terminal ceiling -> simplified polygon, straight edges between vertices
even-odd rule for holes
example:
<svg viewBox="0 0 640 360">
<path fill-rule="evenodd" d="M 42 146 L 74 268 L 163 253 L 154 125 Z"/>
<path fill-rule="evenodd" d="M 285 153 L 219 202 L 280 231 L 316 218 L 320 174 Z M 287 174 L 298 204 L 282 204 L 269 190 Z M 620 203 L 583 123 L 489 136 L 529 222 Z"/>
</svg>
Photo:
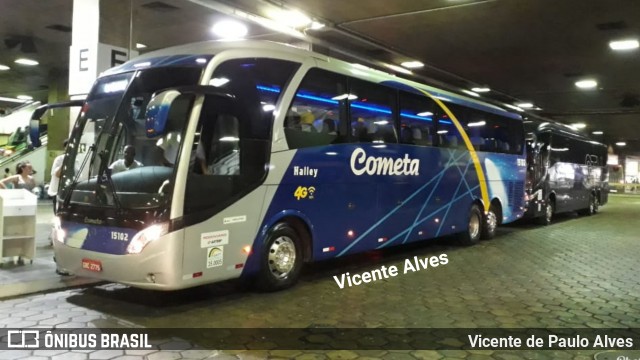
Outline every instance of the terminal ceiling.
<svg viewBox="0 0 640 360">
<path fill-rule="evenodd" d="M 640 1 L 636 0 L 387 0 L 287 0 L 279 1 L 253 0 L 101 0 L 101 41 L 121 46 L 138 43 L 147 45 L 146 51 L 189 42 L 214 39 L 210 29 L 215 21 L 231 17 L 232 12 L 239 10 L 243 13 L 267 17 L 269 9 L 280 8 L 297 9 L 326 24 L 323 29 L 306 31 L 316 50 L 355 61 L 367 58 L 386 63 L 397 64 L 407 60 L 419 60 L 427 66 L 412 71 L 418 76 L 450 84 L 456 91 L 485 85 L 493 90 L 481 96 L 497 102 L 512 104 L 529 102 L 542 109 L 531 112 L 567 123 L 586 123 L 585 133 L 609 144 L 619 141 L 627 141 L 626 151 L 640 151 L 640 51 L 614 52 L 608 48 L 609 41 L 627 38 L 640 38 Z M 73 0 L 0 0 L 0 64 L 10 65 L 11 70 L 0 72 L 0 96 L 10 97 L 25 93 L 45 102 L 56 77 L 66 76 L 71 38 Z M 278 41 L 301 42 L 295 38 L 247 21 L 250 37 Z M 584 78 L 597 79 L 598 87 L 592 90 L 579 90 L 573 83 Z M 29 68 L 12 63 L 18 57 L 30 57 L 40 61 L 39 66 Z M 605 135 L 590 135 L 595 130 L 603 131 Z M 16 105 L 0 101 L 0 107 Z M 131 8 L 133 15 L 130 29 Z"/>
</svg>

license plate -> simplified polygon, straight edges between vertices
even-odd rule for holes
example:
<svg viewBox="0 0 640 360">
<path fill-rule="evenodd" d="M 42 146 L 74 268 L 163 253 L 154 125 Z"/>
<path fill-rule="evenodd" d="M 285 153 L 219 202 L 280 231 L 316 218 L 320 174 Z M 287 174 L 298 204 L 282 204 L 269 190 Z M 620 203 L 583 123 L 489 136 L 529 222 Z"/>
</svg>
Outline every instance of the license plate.
<svg viewBox="0 0 640 360">
<path fill-rule="evenodd" d="M 95 272 L 101 272 L 102 270 L 102 265 L 100 261 L 88 259 L 83 259 L 82 262 L 82 267 L 83 269 Z"/>
</svg>

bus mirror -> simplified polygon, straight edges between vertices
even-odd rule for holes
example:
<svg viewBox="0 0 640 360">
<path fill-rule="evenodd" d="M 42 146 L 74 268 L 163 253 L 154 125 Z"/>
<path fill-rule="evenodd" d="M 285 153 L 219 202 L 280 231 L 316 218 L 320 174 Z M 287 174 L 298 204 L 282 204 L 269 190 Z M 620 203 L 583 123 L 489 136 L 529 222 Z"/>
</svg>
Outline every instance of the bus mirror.
<svg viewBox="0 0 640 360">
<path fill-rule="evenodd" d="M 176 90 L 165 90 L 152 97 L 147 107 L 145 122 L 145 129 L 147 137 L 155 137 L 164 133 L 165 127 L 167 122 L 169 111 L 173 102 L 181 93 Z"/>
</svg>

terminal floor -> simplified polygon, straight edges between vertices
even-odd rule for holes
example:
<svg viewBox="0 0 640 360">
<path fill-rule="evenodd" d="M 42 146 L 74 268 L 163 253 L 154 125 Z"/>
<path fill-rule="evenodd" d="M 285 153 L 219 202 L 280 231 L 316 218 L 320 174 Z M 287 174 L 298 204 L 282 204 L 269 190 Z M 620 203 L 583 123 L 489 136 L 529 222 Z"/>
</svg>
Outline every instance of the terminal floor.
<svg viewBox="0 0 640 360">
<path fill-rule="evenodd" d="M 171 293 L 160 293 L 129 288 L 121 285 L 102 283 L 5 299 L 0 304 L 0 327 L 22 328 L 26 327 L 111 328 L 120 327 L 175 328 L 260 328 L 264 327 L 413 328 L 640 328 L 640 268 L 637 263 L 640 246 L 640 197 L 616 195 L 595 217 L 582 217 L 572 214 L 559 217 L 553 225 L 544 227 L 524 223 L 501 227 L 496 238 L 471 247 L 454 246 L 448 239 L 326 262 L 307 267 L 300 282 L 293 289 L 267 294 L 250 291 L 235 281 Z M 333 350 L 329 351 L 265 350 L 206 350 L 185 348 L 179 351 L 148 352 L 111 350 L 107 351 L 58 351 L 24 350 L 0 353 L 0 358 L 67 359 L 101 358 L 150 359 L 208 358 L 213 359 L 429 359 L 452 358 L 485 359 L 591 359 L 603 351 L 587 350 L 506 351 L 420 350 Z M 393 265 L 402 268 L 405 259 L 438 255 L 446 252 L 450 261 L 447 265 L 340 290 L 332 277 L 346 272 L 359 273 Z M 630 359 L 640 358 L 639 351 L 622 353 Z M 245 344 L 247 349 L 260 348 L 260 344 Z"/>
</svg>

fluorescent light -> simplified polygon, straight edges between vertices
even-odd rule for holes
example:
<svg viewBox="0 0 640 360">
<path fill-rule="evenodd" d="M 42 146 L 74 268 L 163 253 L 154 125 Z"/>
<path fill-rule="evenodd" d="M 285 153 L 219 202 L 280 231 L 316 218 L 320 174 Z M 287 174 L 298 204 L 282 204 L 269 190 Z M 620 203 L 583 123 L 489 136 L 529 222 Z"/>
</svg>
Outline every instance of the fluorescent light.
<svg viewBox="0 0 640 360">
<path fill-rule="evenodd" d="M 27 101 L 25 100 L 18 99 L 16 98 L 0 97 L 0 101 L 11 102 L 23 103 Z"/>
<path fill-rule="evenodd" d="M 28 101 L 33 100 L 33 97 L 26 95 L 19 95 L 15 98 L 22 100 Z"/>
<path fill-rule="evenodd" d="M 140 43 L 136 43 L 136 48 L 139 49 L 146 48 L 147 46 L 147 45 Z"/>
<path fill-rule="evenodd" d="M 275 105 L 271 104 L 266 104 L 262 106 L 263 111 L 265 111 L 266 112 L 275 110 Z"/>
<path fill-rule="evenodd" d="M 20 58 L 16 60 L 15 59 L 15 63 L 23 65 L 31 66 L 35 66 L 39 64 L 39 62 L 35 60 L 24 58 Z"/>
<path fill-rule="evenodd" d="M 312 24 L 312 20 L 306 15 L 299 11 L 295 10 L 288 10 L 278 9 L 270 11 L 268 15 L 272 19 L 285 25 L 294 28 L 300 28 L 305 27 Z"/>
<path fill-rule="evenodd" d="M 210 30 L 217 36 L 223 39 L 239 39 L 244 37 L 248 32 L 248 28 L 243 24 L 239 22 L 230 20 L 225 20 L 216 23 Z"/>
<path fill-rule="evenodd" d="M 358 98 L 357 95 L 351 94 L 345 94 L 338 95 L 330 99 L 338 101 L 346 99 L 349 100 L 354 100 Z"/>
<path fill-rule="evenodd" d="M 424 111 L 426 112 L 422 112 L 415 114 L 418 116 L 423 117 L 432 116 L 433 114 L 433 113 L 429 111 Z"/>
<path fill-rule="evenodd" d="M 616 142 L 615 145 L 620 146 L 626 146 L 626 142 Z"/>
<path fill-rule="evenodd" d="M 411 75 L 412 73 L 411 71 L 399 66 L 391 64 L 385 64 L 386 68 L 387 66 L 388 68 L 398 72 Z"/>
<path fill-rule="evenodd" d="M 486 121 L 479 121 L 477 122 L 471 122 L 467 124 L 470 127 L 478 127 L 486 125 Z"/>
<path fill-rule="evenodd" d="M 418 61 L 407 61 L 400 64 L 404 67 L 406 68 L 410 68 L 411 69 L 424 67 L 424 65 L 422 62 Z"/>
<path fill-rule="evenodd" d="M 609 46 L 612 50 L 621 51 L 636 49 L 636 48 L 640 47 L 640 44 L 638 40 L 634 39 L 625 39 L 627 40 L 610 41 Z"/>
<path fill-rule="evenodd" d="M 598 85 L 597 81 L 596 81 L 592 79 L 587 79 L 585 80 L 578 81 L 574 84 L 579 88 L 584 89 L 590 89 L 594 88 Z"/>
<path fill-rule="evenodd" d="M 472 91 L 468 90 L 461 90 L 465 93 L 472 96 L 476 97 L 480 97 L 480 95 Z"/>
<path fill-rule="evenodd" d="M 478 93 L 489 92 L 490 90 L 490 88 L 486 87 L 475 87 L 471 89 L 474 92 Z"/>
<path fill-rule="evenodd" d="M 219 87 L 224 85 L 230 81 L 228 78 L 213 78 L 209 81 L 209 85 L 216 87 Z"/>
<path fill-rule="evenodd" d="M 312 22 L 309 28 L 312 30 L 318 30 L 325 27 L 325 24 L 316 21 L 312 21 Z"/>
<path fill-rule="evenodd" d="M 437 134 L 447 134 L 448 132 L 448 130 L 441 130 L 437 131 Z"/>
<path fill-rule="evenodd" d="M 10 67 L 5 65 L 0 64 L 0 71 L 3 71 L 10 70 Z"/>
<path fill-rule="evenodd" d="M 577 129 L 584 129 L 586 126 L 586 124 L 582 123 L 575 123 L 571 125 L 572 128 Z"/>
<path fill-rule="evenodd" d="M 527 108 L 532 108 L 535 106 L 531 103 L 521 103 L 516 105 L 518 106 L 517 107 L 526 109 Z"/>
<path fill-rule="evenodd" d="M 85 100 L 87 95 L 83 94 L 80 94 L 76 95 L 71 95 L 69 99 L 73 101 L 74 100 Z"/>
<path fill-rule="evenodd" d="M 603 133 L 603 131 L 593 131 L 592 134 L 595 135 L 602 135 Z"/>
</svg>

